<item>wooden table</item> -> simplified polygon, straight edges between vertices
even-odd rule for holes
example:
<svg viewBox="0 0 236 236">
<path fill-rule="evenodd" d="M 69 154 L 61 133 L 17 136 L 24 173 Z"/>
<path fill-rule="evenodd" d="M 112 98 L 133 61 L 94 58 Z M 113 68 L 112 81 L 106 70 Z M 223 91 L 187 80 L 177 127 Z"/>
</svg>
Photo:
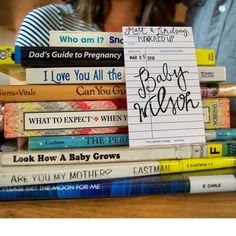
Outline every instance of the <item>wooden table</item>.
<svg viewBox="0 0 236 236">
<path fill-rule="evenodd" d="M 51 200 L 29 201 L 0 202 L 0 217 L 3 218 L 177 218 L 223 218 L 236 218 L 236 192 L 228 192 L 226 193 L 192 194 L 161 195 L 157 196 L 134 197 L 126 198 L 107 198 L 64 200 Z"/>
</svg>

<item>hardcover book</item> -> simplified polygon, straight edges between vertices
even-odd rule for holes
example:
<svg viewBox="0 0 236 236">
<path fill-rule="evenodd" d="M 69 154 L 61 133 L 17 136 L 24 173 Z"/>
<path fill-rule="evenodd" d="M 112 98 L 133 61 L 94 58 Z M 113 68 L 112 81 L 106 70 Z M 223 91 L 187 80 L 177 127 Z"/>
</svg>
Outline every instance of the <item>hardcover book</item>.
<svg viewBox="0 0 236 236">
<path fill-rule="evenodd" d="M 50 31 L 50 37 L 49 42 L 50 46 L 55 47 L 55 46 L 60 47 L 64 46 L 69 47 L 73 47 L 71 46 L 78 47 L 123 47 L 123 38 L 122 33 L 116 32 L 93 32 L 85 31 L 87 32 L 79 31 Z"/>
<path fill-rule="evenodd" d="M 124 55 L 123 48 L 117 47 L 22 47 L 16 46 L 11 49 L 8 54 L 8 57 L 3 56 L 0 61 L 0 64 L 6 65 L 13 64 L 20 64 L 25 67 L 48 67 L 49 64 L 51 68 L 52 67 L 61 67 L 68 66 L 66 67 L 79 66 L 88 66 L 88 64 L 91 66 L 124 66 Z M 215 53 L 213 49 L 196 49 L 196 57 L 198 66 L 210 66 L 215 65 Z M 9 47 L 2 47 L 2 51 L 9 50 Z"/>
<path fill-rule="evenodd" d="M 236 97 L 236 84 L 229 84 L 211 83 L 207 83 L 205 84 L 201 84 L 201 90 L 202 98 L 227 98 Z"/>
<path fill-rule="evenodd" d="M 205 129 L 209 129 L 230 128 L 230 99 L 228 98 L 214 98 L 210 99 L 203 99 L 202 102 L 203 106 L 204 118 Z"/>
<path fill-rule="evenodd" d="M 124 66 L 124 59 L 123 48 L 116 48 L 108 47 L 104 48 L 94 47 L 48 47 L 20 47 L 16 46 L 13 54 L 13 58 L 16 64 L 20 64 L 25 67 L 46 67 L 50 64 L 50 67 L 60 67 L 65 66 L 69 67 L 74 66 L 83 66 L 87 67 L 88 65 L 93 66 Z"/>
<path fill-rule="evenodd" d="M 24 137 L 31 136 L 41 136 L 64 135 L 94 134 L 117 133 L 127 133 L 127 119 L 126 100 L 104 100 L 102 101 L 79 101 L 57 102 L 41 102 L 19 103 L 6 103 L 5 107 L 4 124 L 4 133 L 6 138 Z"/>
<path fill-rule="evenodd" d="M 198 67 L 199 77 L 199 81 L 203 83 L 203 82 L 207 83 L 212 82 L 222 82 L 226 81 L 226 70 L 225 66 L 200 66 Z"/>
<path fill-rule="evenodd" d="M 28 140 L 28 149 L 31 150 L 39 150 L 58 149 L 79 148 L 84 147 L 82 148 L 87 148 L 103 146 L 117 146 L 128 145 L 128 136 L 127 132 L 122 134 L 113 134 L 91 135 L 79 135 L 55 136 L 29 137 Z"/>
<path fill-rule="evenodd" d="M 101 134 L 128 133 L 127 106 L 125 98 L 120 100 L 88 101 L 49 102 L 11 103 L 5 103 L 4 128 L 5 138 L 7 138 L 61 135 Z M 205 127 L 207 129 L 226 128 L 230 128 L 230 117 L 229 98 L 223 98 L 221 99 L 203 99 L 203 111 Z"/>
<path fill-rule="evenodd" d="M 28 102 L 41 101 L 55 101 L 78 100 L 97 100 L 126 99 L 126 92 L 124 84 L 92 84 L 80 85 L 75 84 L 71 85 L 44 85 L 46 86 L 38 85 L 18 85 L 20 86 L 13 85 L 0 85 L 0 102 L 25 102 L 30 101 Z"/>
<path fill-rule="evenodd" d="M 94 83 L 125 83 L 125 78 L 124 67 L 55 67 L 57 68 L 51 67 L 45 68 L 26 68 L 26 78 L 27 84 L 70 84 L 77 83 L 81 84 Z M 221 66 L 208 67 L 202 66 L 198 66 L 199 80 L 201 82 L 222 82 L 226 80 L 226 74 L 225 67 Z"/>
<path fill-rule="evenodd" d="M 111 83 L 125 83 L 124 67 L 62 67 L 52 68 L 26 68 L 26 78 L 27 84 L 76 84 L 89 84 L 94 83 L 92 84 Z"/>
</svg>

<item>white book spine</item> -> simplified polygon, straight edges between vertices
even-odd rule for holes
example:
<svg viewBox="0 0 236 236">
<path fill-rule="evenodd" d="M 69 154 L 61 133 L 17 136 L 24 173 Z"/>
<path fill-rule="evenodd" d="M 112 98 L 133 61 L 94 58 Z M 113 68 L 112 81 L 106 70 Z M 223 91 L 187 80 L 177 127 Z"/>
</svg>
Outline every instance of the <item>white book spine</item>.
<svg viewBox="0 0 236 236">
<path fill-rule="evenodd" d="M 208 82 L 206 83 L 213 82 L 222 82 L 226 81 L 226 68 L 223 66 L 207 66 L 209 67 L 203 66 L 199 66 L 198 69 L 199 77 L 199 81 L 202 82 Z"/>
<path fill-rule="evenodd" d="M 189 177 L 190 185 L 190 193 L 204 193 L 215 192 L 219 192 L 236 191 L 236 179 L 234 175 L 216 175 L 214 176 L 191 176 Z"/>
<path fill-rule="evenodd" d="M 56 68 L 50 67 L 52 68 L 26 68 L 26 78 L 27 84 L 81 84 L 100 83 L 98 84 L 105 83 L 125 83 L 124 67 L 62 67 Z"/>
<path fill-rule="evenodd" d="M 92 32 L 85 31 L 87 32 L 79 31 L 51 31 L 50 34 L 50 40 L 49 42 L 50 46 L 56 46 L 77 47 L 123 47 L 123 38 L 122 33 L 114 32 L 98 32 L 100 31 L 95 32 L 91 31 Z"/>
<path fill-rule="evenodd" d="M 113 83 L 125 83 L 125 71 L 124 67 L 56 67 L 47 68 L 26 68 L 26 81 L 17 81 L 12 79 L 11 84 L 76 84 Z M 220 66 L 212 67 L 205 67 L 201 66 L 203 67 L 198 67 L 199 79 L 200 82 L 222 82 L 226 81 L 226 74 L 225 67 L 218 67 Z"/>
<path fill-rule="evenodd" d="M 142 176 L 155 175 L 160 174 L 160 163 L 156 161 L 150 162 L 141 162 L 119 163 L 115 164 L 93 165 L 80 165 L 66 166 L 62 165 L 51 168 L 47 167 L 32 167 L 21 167 L 11 168 L 5 167 L 1 168 L 0 175 L 0 187 L 13 186 L 32 185 L 45 184 L 56 183 L 73 182 L 90 180 L 118 178 L 138 176 Z"/>
<path fill-rule="evenodd" d="M 0 160 L 2 166 L 9 166 L 42 165 L 72 164 L 98 163 L 113 162 L 146 161 L 169 159 L 177 159 L 192 158 L 207 157 L 208 153 L 208 148 L 206 144 L 200 145 L 172 146 L 161 147 L 155 148 L 147 147 L 149 148 L 138 148 L 132 149 L 127 146 L 113 147 L 87 148 L 74 149 L 42 150 L 10 152 L 4 152 L 0 153 Z"/>
</svg>

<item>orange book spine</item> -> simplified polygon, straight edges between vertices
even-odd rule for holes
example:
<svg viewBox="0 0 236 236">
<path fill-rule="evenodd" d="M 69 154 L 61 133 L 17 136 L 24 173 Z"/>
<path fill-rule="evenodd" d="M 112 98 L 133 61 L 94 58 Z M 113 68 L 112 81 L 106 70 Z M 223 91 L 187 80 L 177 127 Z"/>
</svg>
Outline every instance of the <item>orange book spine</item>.
<svg viewBox="0 0 236 236">
<path fill-rule="evenodd" d="M 94 85 L 19 85 L 4 85 L 0 86 L 0 102 L 14 102 L 37 101 L 54 101 L 77 100 L 99 100 L 122 99 L 126 99 L 126 93 L 125 84 L 118 84 L 114 85 L 110 84 L 97 85 L 93 84 Z"/>
</svg>

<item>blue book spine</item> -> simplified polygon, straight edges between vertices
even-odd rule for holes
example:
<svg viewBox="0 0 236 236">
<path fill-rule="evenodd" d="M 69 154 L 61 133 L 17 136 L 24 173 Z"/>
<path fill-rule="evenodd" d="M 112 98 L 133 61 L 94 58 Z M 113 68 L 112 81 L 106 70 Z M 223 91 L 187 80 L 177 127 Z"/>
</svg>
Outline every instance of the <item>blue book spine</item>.
<svg viewBox="0 0 236 236">
<path fill-rule="evenodd" d="M 198 175 L 198 173 L 194 173 L 188 177 L 184 174 L 179 174 L 159 176 L 140 177 L 132 178 L 125 178 L 121 179 L 89 181 L 58 184 L 23 186 L 11 187 L 4 187 L 0 188 L 0 200 L 19 200 L 42 199 L 61 199 L 84 198 L 107 197 L 120 197 L 152 195 L 163 194 L 188 193 L 218 192 L 229 191 L 236 191 L 236 185 L 235 170 L 229 171 L 235 174 L 215 174 L 206 170 L 205 174 L 204 171 L 198 172 L 204 175 Z"/>
<path fill-rule="evenodd" d="M 0 200 L 12 200 L 47 199 L 61 199 L 84 198 L 107 197 L 137 196 L 142 195 L 149 195 L 167 193 L 172 193 L 189 192 L 189 183 L 187 179 L 181 179 L 174 181 L 168 180 L 160 181 L 158 177 L 151 177 L 147 179 L 145 178 L 138 178 L 114 180 L 99 181 L 87 182 L 80 182 L 57 184 L 42 185 L 38 185 L 14 187 L 6 187 L 0 188 Z"/>
<path fill-rule="evenodd" d="M 31 150 L 38 150 L 57 149 L 74 148 L 78 148 L 82 147 L 84 148 L 88 147 L 115 146 L 128 145 L 128 134 L 105 134 L 103 135 L 90 135 L 68 136 L 59 136 L 45 137 L 47 136 L 41 137 L 30 137 L 28 141 L 28 149 Z"/>
</svg>

